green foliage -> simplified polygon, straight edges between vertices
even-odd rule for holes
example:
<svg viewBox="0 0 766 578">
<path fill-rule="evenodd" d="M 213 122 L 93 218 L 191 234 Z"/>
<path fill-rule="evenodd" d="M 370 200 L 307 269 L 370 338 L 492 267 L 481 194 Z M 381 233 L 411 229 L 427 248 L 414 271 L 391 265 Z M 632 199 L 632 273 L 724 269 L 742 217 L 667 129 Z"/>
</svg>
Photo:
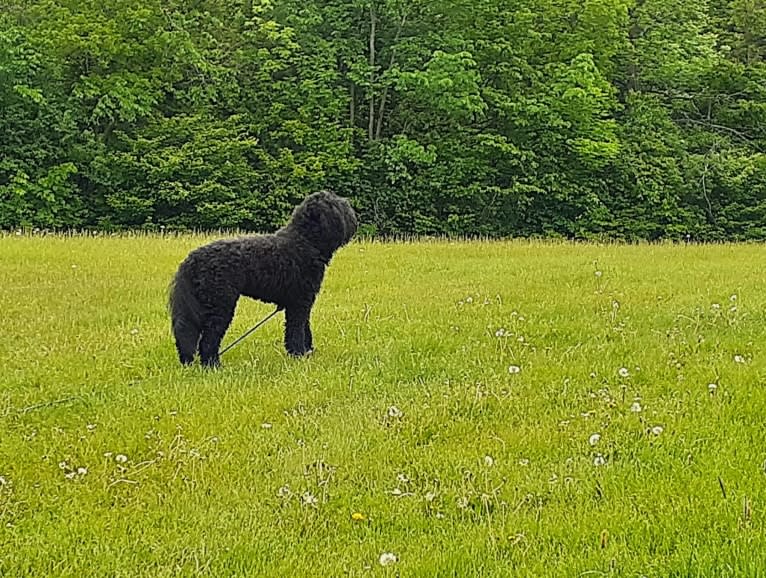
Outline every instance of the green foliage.
<svg viewBox="0 0 766 578">
<path fill-rule="evenodd" d="M 540 2 L 385 0 L 202 0 L 193 4 L 152 0 L 47 0 L 33 3 L 9 0 L 0 21 L 0 227 L 205 228 L 273 229 L 285 220 L 291 205 L 312 189 L 331 188 L 354 199 L 366 230 L 381 234 L 434 234 L 644 238 L 763 239 L 763 156 L 766 146 L 766 8 L 752 0 L 703 1 L 681 0 L 547 0 Z"/>
</svg>

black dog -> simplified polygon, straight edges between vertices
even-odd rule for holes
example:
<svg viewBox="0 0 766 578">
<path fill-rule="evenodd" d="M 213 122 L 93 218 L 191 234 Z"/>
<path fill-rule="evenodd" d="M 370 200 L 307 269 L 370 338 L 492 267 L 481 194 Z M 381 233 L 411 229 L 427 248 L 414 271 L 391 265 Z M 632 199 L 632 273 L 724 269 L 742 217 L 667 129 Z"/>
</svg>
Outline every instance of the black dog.
<svg viewBox="0 0 766 578">
<path fill-rule="evenodd" d="M 198 349 L 203 366 L 220 365 L 219 354 L 220 344 L 232 320 L 239 295 L 275 304 L 285 311 L 285 348 L 293 356 L 304 356 L 313 350 L 310 315 L 327 266 L 336 250 L 349 242 L 358 227 L 357 216 L 347 200 L 332 193 L 323 191 L 310 195 L 294 211 L 288 224 L 274 234 L 216 241 L 192 251 L 181 264 L 171 285 L 169 305 L 177 351 L 182 364 L 191 364 Z"/>
</svg>

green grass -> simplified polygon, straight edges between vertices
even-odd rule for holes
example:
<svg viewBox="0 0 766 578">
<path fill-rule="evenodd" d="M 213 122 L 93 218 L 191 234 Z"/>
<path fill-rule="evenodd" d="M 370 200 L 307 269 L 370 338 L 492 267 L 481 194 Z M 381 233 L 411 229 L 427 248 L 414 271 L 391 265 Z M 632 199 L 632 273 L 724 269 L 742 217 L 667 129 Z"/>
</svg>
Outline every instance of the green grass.
<svg viewBox="0 0 766 578">
<path fill-rule="evenodd" d="M 757 576 L 766 573 L 766 249 L 759 245 L 685 246 L 608 246 L 529 243 L 355 243 L 340 251 L 330 267 L 313 319 L 317 353 L 307 360 L 289 360 L 281 346 L 281 314 L 224 357 L 222 370 L 181 369 L 176 360 L 165 309 L 166 286 L 179 261 L 203 237 L 5 237 L 0 238 L 2 324 L 0 331 L 0 576 L 393 576 Z M 226 344 L 268 313 L 270 306 L 242 301 Z M 394 552 L 399 561 L 384 568 L 378 561 L 383 552 Z M 66 477 L 81 466 L 88 474 Z M 302 503 L 307 492 L 317 503 Z"/>
</svg>

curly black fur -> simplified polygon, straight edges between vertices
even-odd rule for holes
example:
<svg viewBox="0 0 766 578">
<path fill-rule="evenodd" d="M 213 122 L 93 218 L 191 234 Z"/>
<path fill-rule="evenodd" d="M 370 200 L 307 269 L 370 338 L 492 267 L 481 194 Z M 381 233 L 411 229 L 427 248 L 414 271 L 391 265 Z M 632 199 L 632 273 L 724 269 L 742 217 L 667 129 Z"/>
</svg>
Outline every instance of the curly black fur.
<svg viewBox="0 0 766 578">
<path fill-rule="evenodd" d="M 324 191 L 310 195 L 294 211 L 288 224 L 274 234 L 216 241 L 192 251 L 181 264 L 171 285 L 169 306 L 177 351 L 182 364 L 191 364 L 198 350 L 203 366 L 220 365 L 219 354 L 220 344 L 231 322 L 240 295 L 275 304 L 285 311 L 285 348 L 292 356 L 302 356 L 313 350 L 310 315 L 327 267 L 335 251 L 350 241 L 357 228 L 357 217 L 347 200 L 332 193 Z"/>
</svg>

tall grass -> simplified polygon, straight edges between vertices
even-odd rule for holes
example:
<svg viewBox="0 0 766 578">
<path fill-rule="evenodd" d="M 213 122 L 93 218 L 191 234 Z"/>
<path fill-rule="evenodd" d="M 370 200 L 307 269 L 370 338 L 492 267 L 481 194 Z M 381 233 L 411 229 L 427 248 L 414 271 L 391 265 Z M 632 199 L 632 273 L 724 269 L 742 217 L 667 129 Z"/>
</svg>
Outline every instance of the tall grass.
<svg viewBox="0 0 766 578">
<path fill-rule="evenodd" d="M 2 237 L 0 246 L 3 281 L 0 290 L 0 576 L 332 576 L 341 575 L 464 576 L 758 576 L 766 569 L 766 251 L 763 246 L 586 245 L 503 242 L 354 243 L 341 251 L 331 265 L 313 317 L 317 353 L 307 360 L 290 360 L 282 350 L 281 315 L 223 357 L 222 370 L 182 369 L 176 361 L 165 306 L 167 284 L 181 258 L 205 237 L 141 236 Z M 267 305 L 242 301 L 226 344 L 272 310 Z"/>
</svg>

